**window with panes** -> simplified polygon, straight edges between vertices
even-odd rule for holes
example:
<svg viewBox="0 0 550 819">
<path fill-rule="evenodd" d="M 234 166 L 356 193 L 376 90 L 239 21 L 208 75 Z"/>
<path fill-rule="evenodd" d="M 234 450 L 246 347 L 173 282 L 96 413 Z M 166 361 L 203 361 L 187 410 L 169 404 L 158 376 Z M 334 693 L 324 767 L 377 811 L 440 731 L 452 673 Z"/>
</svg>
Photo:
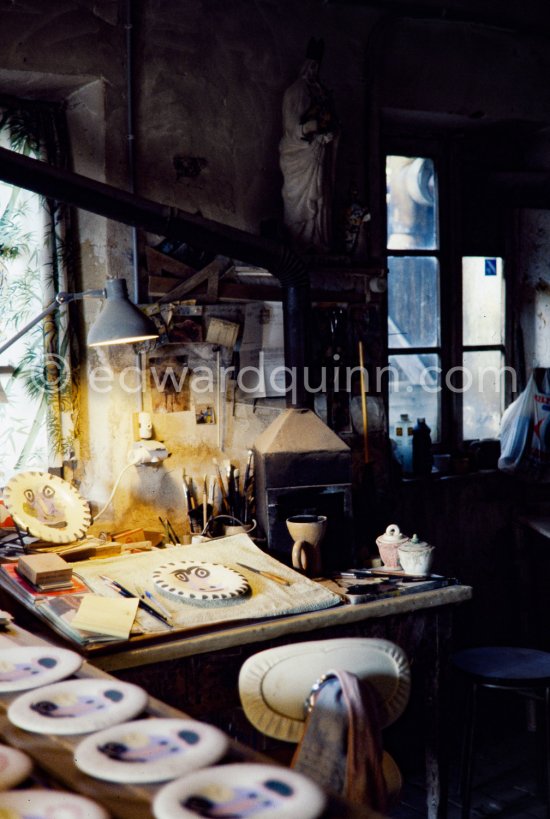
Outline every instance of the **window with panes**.
<svg viewBox="0 0 550 819">
<path fill-rule="evenodd" d="M 505 371 L 505 283 L 503 258 L 493 256 L 468 256 L 461 253 L 460 224 L 453 224 L 452 189 L 443 178 L 437 158 L 420 153 L 413 155 L 393 151 L 385 157 L 388 287 L 388 396 L 390 437 L 401 414 L 407 413 L 414 423 L 419 418 L 426 418 L 434 444 L 451 447 L 468 440 L 497 437 L 504 404 Z"/>
</svg>

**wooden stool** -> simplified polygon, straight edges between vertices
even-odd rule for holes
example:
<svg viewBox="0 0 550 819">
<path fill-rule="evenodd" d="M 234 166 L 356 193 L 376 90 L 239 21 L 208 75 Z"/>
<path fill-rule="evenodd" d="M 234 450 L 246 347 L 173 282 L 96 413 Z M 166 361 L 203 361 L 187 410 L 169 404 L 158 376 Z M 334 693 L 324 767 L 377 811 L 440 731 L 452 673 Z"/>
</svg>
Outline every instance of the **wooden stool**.
<svg viewBox="0 0 550 819">
<path fill-rule="evenodd" d="M 547 815 L 550 819 L 550 657 L 550 653 L 527 648 L 505 647 L 481 647 L 459 651 L 453 657 L 453 664 L 466 678 L 469 684 L 469 694 L 461 766 L 461 777 L 460 781 L 462 812 L 463 819 L 467 819 L 470 815 L 477 695 L 479 688 L 495 688 L 526 694 L 543 702 L 542 736 L 544 753 L 544 772 Z"/>
</svg>

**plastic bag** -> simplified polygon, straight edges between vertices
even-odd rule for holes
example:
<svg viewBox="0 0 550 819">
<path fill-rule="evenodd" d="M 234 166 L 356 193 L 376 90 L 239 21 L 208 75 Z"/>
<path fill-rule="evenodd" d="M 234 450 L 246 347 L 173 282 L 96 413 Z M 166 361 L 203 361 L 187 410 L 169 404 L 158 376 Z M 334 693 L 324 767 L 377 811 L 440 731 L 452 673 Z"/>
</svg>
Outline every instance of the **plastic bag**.
<svg viewBox="0 0 550 819">
<path fill-rule="evenodd" d="M 500 431 L 501 453 L 497 467 L 502 471 L 514 474 L 522 479 L 540 482 L 550 482 L 550 372 L 546 369 L 541 371 L 540 388 L 537 384 L 535 372 L 532 373 L 525 389 L 520 395 L 505 411 L 502 418 Z"/>
</svg>

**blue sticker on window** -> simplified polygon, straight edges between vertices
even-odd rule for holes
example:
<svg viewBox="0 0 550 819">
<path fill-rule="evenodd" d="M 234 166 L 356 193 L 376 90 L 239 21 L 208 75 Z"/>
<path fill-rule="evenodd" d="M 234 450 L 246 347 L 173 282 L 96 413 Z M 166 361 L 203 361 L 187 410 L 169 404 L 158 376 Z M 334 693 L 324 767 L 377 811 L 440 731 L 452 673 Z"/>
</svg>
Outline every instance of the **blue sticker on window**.
<svg viewBox="0 0 550 819">
<path fill-rule="evenodd" d="M 496 257 L 491 259 L 485 259 L 485 276 L 497 276 L 497 261 Z"/>
</svg>

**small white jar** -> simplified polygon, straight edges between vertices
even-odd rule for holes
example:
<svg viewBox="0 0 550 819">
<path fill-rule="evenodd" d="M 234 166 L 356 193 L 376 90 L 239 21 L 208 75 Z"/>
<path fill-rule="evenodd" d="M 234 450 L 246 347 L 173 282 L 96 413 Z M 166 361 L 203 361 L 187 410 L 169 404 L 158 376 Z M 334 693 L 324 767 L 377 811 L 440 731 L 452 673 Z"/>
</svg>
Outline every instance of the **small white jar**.
<svg viewBox="0 0 550 819">
<path fill-rule="evenodd" d="M 406 574 L 425 577 L 430 574 L 431 567 L 433 560 L 433 555 L 434 547 L 419 539 L 415 533 L 409 541 L 398 548 L 399 561 L 403 570 Z"/>
</svg>

